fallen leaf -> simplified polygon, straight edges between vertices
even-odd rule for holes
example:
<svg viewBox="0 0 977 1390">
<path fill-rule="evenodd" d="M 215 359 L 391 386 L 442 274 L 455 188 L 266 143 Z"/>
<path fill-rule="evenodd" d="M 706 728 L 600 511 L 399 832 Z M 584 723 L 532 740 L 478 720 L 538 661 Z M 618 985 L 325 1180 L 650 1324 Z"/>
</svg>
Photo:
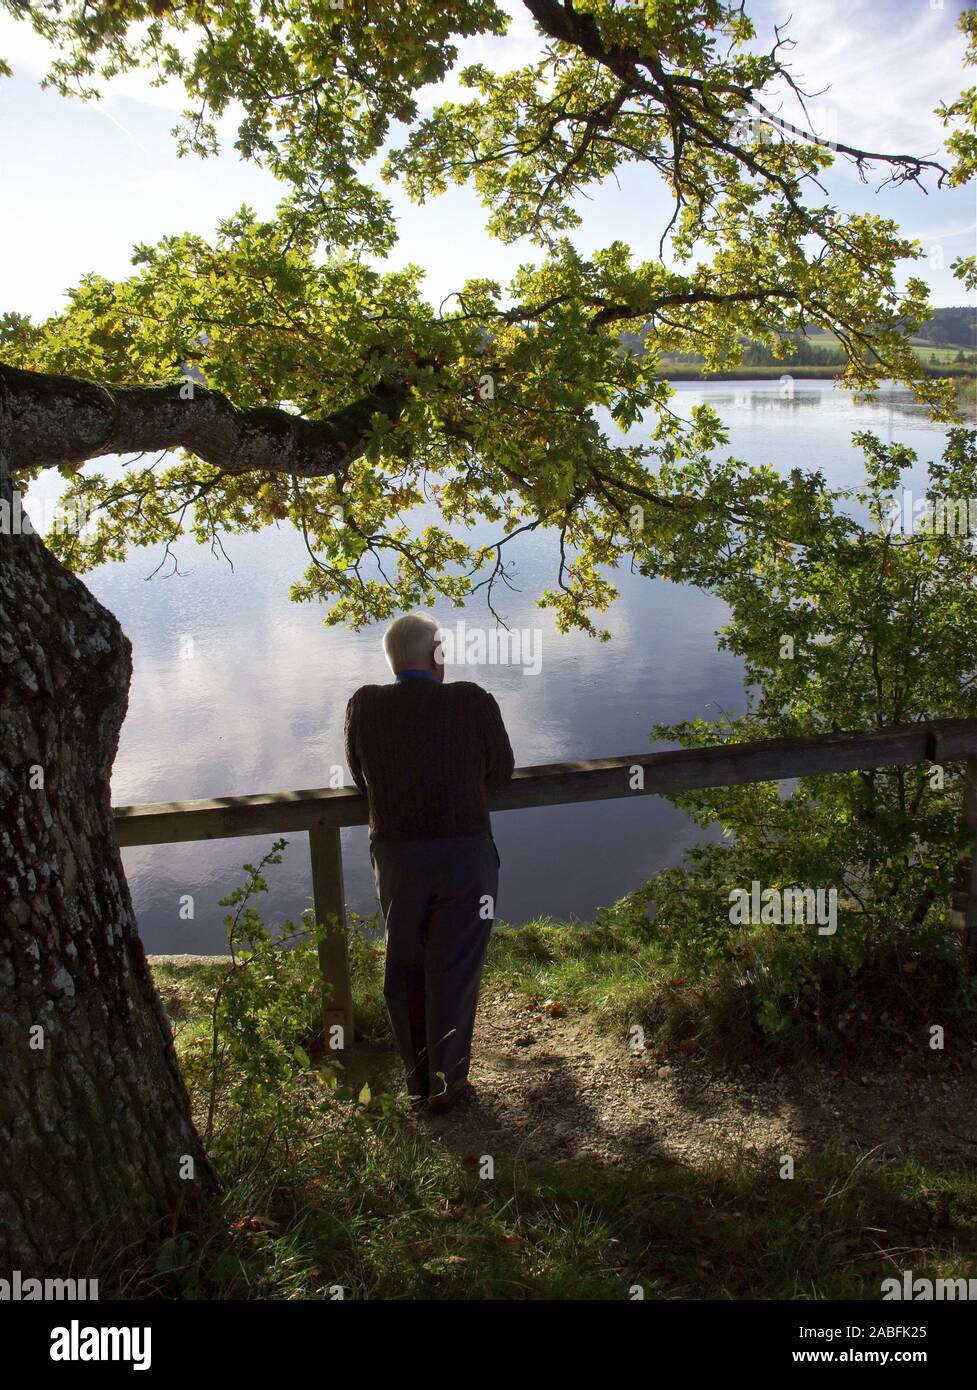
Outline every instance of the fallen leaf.
<svg viewBox="0 0 977 1390">
<path fill-rule="evenodd" d="M 429 1260 L 422 1264 L 422 1268 L 433 1277 L 439 1277 L 450 1268 L 466 1264 L 465 1258 L 455 1255 L 448 1255 Z"/>
</svg>

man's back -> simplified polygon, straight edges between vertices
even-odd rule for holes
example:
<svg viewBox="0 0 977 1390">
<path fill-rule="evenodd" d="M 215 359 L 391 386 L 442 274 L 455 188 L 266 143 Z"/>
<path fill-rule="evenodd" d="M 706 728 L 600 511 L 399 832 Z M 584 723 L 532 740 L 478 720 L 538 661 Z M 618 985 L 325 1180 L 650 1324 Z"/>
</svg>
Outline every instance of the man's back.
<svg viewBox="0 0 977 1390">
<path fill-rule="evenodd" d="M 346 756 L 354 780 L 370 800 L 370 833 L 372 838 L 409 840 L 476 835 L 490 830 L 486 788 L 507 781 L 513 771 L 513 755 L 496 700 L 474 682 L 443 683 L 426 679 L 411 679 L 388 685 L 361 687 L 350 700 L 346 716 Z"/>
</svg>

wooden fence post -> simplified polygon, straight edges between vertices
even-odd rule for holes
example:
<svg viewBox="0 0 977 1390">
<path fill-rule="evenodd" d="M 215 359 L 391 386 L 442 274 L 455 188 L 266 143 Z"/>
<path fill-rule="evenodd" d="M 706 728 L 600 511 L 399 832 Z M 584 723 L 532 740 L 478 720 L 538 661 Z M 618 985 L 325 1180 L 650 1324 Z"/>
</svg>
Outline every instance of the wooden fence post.
<svg viewBox="0 0 977 1390">
<path fill-rule="evenodd" d="M 324 985 L 330 987 L 324 993 L 323 1025 L 325 1045 L 331 1051 L 349 1051 L 353 1044 L 352 996 L 349 969 L 340 831 L 337 827 L 313 826 L 309 832 L 316 923 L 328 924 L 326 939 L 319 945 L 319 961 Z"/>
</svg>

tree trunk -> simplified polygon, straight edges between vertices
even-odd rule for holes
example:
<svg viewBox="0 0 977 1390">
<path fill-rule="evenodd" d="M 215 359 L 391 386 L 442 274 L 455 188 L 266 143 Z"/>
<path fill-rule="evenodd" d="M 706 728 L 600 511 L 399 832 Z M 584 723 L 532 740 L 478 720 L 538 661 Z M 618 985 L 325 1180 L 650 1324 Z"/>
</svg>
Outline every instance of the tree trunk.
<svg viewBox="0 0 977 1390">
<path fill-rule="evenodd" d="M 393 421 L 400 418 L 410 391 L 403 379 L 381 380 L 367 394 L 315 421 L 271 406 L 238 410 L 221 393 L 184 380 L 166 385 L 102 385 L 80 378 L 24 370 L 0 363 L 0 390 L 6 398 L 6 464 L 14 476 L 25 467 L 77 464 L 108 455 L 186 448 L 227 474 L 236 475 L 262 470 L 310 478 L 338 474 L 365 451 L 371 434 L 373 415 L 378 413 Z"/>
<path fill-rule="evenodd" d="M 7 899 L 0 942 L 0 1271 L 51 1277 L 103 1272 L 111 1258 L 204 1209 L 216 1185 L 194 1129 L 168 1026 L 140 943 L 111 816 L 109 778 L 128 701 L 131 649 L 117 621 L 33 534 L 0 536 L 0 673 L 3 679 L 0 855 Z M 12 516 L 10 479 L 3 455 L 5 402 L 0 392 L 0 490 Z"/>
</svg>

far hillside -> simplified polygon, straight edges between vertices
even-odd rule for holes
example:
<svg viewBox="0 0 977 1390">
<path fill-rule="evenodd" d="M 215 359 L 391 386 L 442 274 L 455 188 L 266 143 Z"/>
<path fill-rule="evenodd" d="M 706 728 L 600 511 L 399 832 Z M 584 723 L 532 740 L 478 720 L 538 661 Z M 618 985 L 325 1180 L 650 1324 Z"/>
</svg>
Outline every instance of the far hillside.
<svg viewBox="0 0 977 1390">
<path fill-rule="evenodd" d="M 916 338 L 920 341 L 959 347 L 971 350 L 977 349 L 977 306 L 956 306 L 935 309 L 932 317 L 921 329 Z"/>
<path fill-rule="evenodd" d="M 910 341 L 921 361 L 932 374 L 941 374 L 972 373 L 977 366 L 977 306 L 957 306 L 935 309 L 931 318 Z M 757 374 L 766 374 L 762 369 L 782 371 L 789 369 L 799 375 L 830 375 L 834 369 L 844 365 L 844 352 L 835 334 L 810 324 L 790 335 L 792 350 L 788 360 L 775 355 L 768 346 L 743 339 L 743 358 L 738 370 L 725 374 L 741 376 L 749 369 L 760 369 Z M 700 354 L 675 352 L 663 354 L 661 360 L 667 377 L 685 376 L 704 361 Z M 643 352 L 646 329 L 638 334 L 621 334 L 622 345 L 633 352 Z"/>
</svg>

